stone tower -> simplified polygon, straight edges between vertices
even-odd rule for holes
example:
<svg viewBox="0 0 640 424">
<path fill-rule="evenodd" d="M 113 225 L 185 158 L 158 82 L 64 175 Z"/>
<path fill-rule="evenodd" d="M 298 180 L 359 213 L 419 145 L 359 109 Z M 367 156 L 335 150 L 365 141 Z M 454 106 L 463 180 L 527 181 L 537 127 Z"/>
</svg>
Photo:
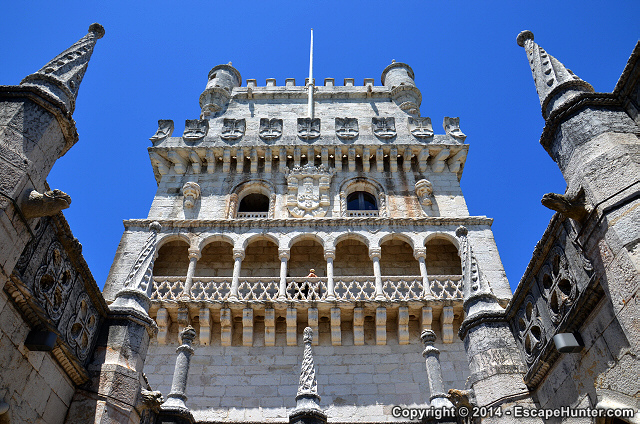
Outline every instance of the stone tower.
<svg viewBox="0 0 640 424">
<path fill-rule="evenodd" d="M 331 422 L 392 420 L 392 405 L 428 405 L 431 397 L 442 397 L 442 393 L 430 394 L 420 340 L 422 330 L 435 330 L 444 387 L 462 387 L 470 372 L 463 344 L 453 337 L 463 319 L 462 272 L 456 228 L 463 225 L 498 303 L 505 307 L 512 295 L 492 235 L 490 217 L 469 215 L 459 183 L 469 148 L 457 118 L 444 117 L 444 134 L 435 134 L 430 117 L 420 117 L 421 94 L 409 65 L 395 61 L 383 70 L 379 86 L 369 77 L 358 87 L 350 77 L 338 86 L 333 78 L 325 78 L 323 86 L 286 79 L 283 86 L 268 78 L 264 87 L 252 79 L 244 80 L 231 63 L 212 68 L 200 100 L 201 118 L 186 121 L 183 135 L 173 136 L 174 121 L 161 119 L 148 150 L 158 188 L 147 219 L 128 219 L 104 292 L 107 301 L 123 305 L 126 286 L 148 246 L 150 224 L 158 223 L 156 259 L 148 276 L 150 303 L 135 301 L 132 307 L 146 309 L 158 325 L 158 334 L 151 339 L 144 370 L 151 386 L 167 394 L 171 385 L 178 335 L 190 325 L 196 330 L 185 401 L 196 421 L 238 422 L 285 421 L 295 404 L 305 326 L 312 330 L 320 405 Z"/>
</svg>

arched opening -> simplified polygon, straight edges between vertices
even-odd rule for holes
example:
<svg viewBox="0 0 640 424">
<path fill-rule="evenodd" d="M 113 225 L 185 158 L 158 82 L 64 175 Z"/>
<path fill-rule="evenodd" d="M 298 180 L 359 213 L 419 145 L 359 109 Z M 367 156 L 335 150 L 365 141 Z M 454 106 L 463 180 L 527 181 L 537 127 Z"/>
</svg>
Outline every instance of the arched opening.
<svg viewBox="0 0 640 424">
<path fill-rule="evenodd" d="M 251 242 L 245 249 L 245 257 L 242 262 L 241 273 L 241 277 L 278 277 L 280 272 L 280 261 L 278 253 L 278 247 L 272 240 L 262 239 Z"/>
<path fill-rule="evenodd" d="M 268 212 L 269 208 L 269 199 L 266 195 L 259 193 L 250 193 L 241 199 L 238 209 L 238 213 Z"/>
<path fill-rule="evenodd" d="M 153 274 L 155 276 L 186 276 L 189 262 L 188 252 L 189 244 L 182 240 L 175 240 L 166 243 L 159 249 L 158 256 L 154 263 Z"/>
<path fill-rule="evenodd" d="M 420 276 L 419 264 L 413 254 L 413 250 L 410 244 L 400 239 L 390 239 L 381 244 L 381 255 L 380 260 L 381 274 L 385 276 Z"/>
<path fill-rule="evenodd" d="M 373 265 L 369 255 L 368 247 L 361 241 L 353 239 L 348 239 L 340 241 L 336 246 L 336 252 L 334 262 L 334 276 L 373 276 Z"/>
<path fill-rule="evenodd" d="M 202 250 L 201 257 L 198 261 L 194 276 L 199 277 L 231 277 L 233 274 L 234 259 L 233 258 L 233 245 L 224 241 L 215 241 L 206 245 Z"/>
<path fill-rule="evenodd" d="M 314 269 L 317 277 L 326 277 L 326 262 L 324 258 L 324 252 L 323 247 L 317 240 L 308 239 L 296 242 L 290 249 L 290 258 L 288 262 L 288 276 L 293 277 L 306 277 L 309 273 L 310 269 Z"/>
<path fill-rule="evenodd" d="M 425 244 L 426 250 L 426 257 L 425 259 L 428 275 L 461 275 L 461 261 L 456 246 L 449 241 L 443 238 L 435 238 L 430 240 Z"/>
<path fill-rule="evenodd" d="M 357 191 L 348 195 L 347 200 L 347 210 L 351 211 L 378 210 L 376 198 L 371 194 L 365 191 Z"/>
</svg>

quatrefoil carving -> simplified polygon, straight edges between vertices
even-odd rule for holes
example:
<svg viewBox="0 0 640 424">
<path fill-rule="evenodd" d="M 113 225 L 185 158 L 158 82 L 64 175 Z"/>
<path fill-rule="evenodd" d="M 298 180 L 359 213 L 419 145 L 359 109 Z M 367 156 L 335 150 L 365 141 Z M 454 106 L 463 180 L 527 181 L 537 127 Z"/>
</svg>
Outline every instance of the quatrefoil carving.
<svg viewBox="0 0 640 424">
<path fill-rule="evenodd" d="M 555 326 L 559 324 L 572 305 L 577 293 L 577 287 L 574 279 L 570 271 L 567 259 L 563 250 L 560 246 L 556 246 L 551 251 L 548 257 L 548 261 L 543 267 L 539 273 L 538 278 L 543 297 L 546 299 L 551 319 Z"/>
</svg>

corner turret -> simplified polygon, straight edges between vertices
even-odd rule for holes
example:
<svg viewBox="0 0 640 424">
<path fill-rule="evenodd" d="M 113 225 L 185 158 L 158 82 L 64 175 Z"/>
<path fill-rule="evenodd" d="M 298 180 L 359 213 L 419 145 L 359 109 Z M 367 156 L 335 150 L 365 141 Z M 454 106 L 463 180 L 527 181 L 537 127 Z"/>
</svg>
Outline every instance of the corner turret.
<svg viewBox="0 0 640 424">
<path fill-rule="evenodd" d="M 242 78 L 238 70 L 234 68 L 230 61 L 229 63 L 215 66 L 209 73 L 208 78 L 208 82 L 204 91 L 200 97 L 199 102 L 202 109 L 201 116 L 202 119 L 209 118 L 224 109 L 229 101 L 233 88 L 241 86 Z"/>
<path fill-rule="evenodd" d="M 532 32 L 525 30 L 520 33 L 517 37 L 517 42 L 519 46 L 525 48 L 538 94 L 540 99 L 543 117 L 547 120 L 552 112 L 569 100 L 581 93 L 586 92 L 592 93 L 594 90 L 590 84 L 582 80 L 555 58 L 547 53 L 544 49 L 534 42 L 534 36 Z"/>
<path fill-rule="evenodd" d="M 394 101 L 402 110 L 411 115 L 420 115 L 419 107 L 422 99 L 421 94 L 414 81 L 414 73 L 411 67 L 404 63 L 396 62 L 394 59 L 391 64 L 386 67 L 382 73 L 381 77 L 381 81 L 383 85 L 391 90 L 391 95 Z"/>
</svg>

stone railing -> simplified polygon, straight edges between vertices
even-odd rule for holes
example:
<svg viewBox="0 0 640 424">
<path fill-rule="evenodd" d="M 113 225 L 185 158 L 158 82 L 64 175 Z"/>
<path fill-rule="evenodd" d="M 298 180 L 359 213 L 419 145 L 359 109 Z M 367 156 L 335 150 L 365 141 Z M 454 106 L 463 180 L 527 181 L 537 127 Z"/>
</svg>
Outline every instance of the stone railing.
<svg viewBox="0 0 640 424">
<path fill-rule="evenodd" d="M 383 293 L 387 301 L 418 301 L 430 298 L 446 300 L 462 300 L 462 277 L 458 275 L 437 275 L 428 277 L 429 287 L 426 292 L 421 276 L 383 276 Z M 336 300 L 345 302 L 370 301 L 375 300 L 375 279 L 370 276 L 336 276 L 334 279 Z M 286 277 L 286 301 L 325 301 L 327 294 L 327 277 Z M 238 300 L 243 301 L 277 301 L 279 293 L 279 277 L 241 277 L 238 283 Z M 227 300 L 231 292 L 231 277 L 194 277 L 191 292 L 191 299 L 198 301 L 222 302 Z M 180 298 L 184 289 L 185 277 L 154 276 L 154 290 L 150 299 L 156 301 L 174 301 Z"/>
<path fill-rule="evenodd" d="M 268 212 L 266 211 L 264 212 L 237 212 L 236 217 L 237 218 L 247 219 L 254 218 L 268 218 Z"/>
<path fill-rule="evenodd" d="M 351 210 L 347 211 L 347 216 L 350 217 L 375 217 L 379 216 L 379 211 L 377 210 Z"/>
</svg>

